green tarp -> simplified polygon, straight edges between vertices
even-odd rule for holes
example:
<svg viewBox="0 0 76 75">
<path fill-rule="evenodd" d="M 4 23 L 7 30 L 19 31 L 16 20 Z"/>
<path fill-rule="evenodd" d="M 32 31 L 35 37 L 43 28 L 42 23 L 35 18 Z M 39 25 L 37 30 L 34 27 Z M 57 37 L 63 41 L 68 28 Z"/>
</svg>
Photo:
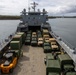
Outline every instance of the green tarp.
<svg viewBox="0 0 76 75">
<path fill-rule="evenodd" d="M 51 52 L 51 47 L 49 46 L 44 46 L 43 49 L 44 47 L 44 52 Z"/>
<path fill-rule="evenodd" d="M 33 31 L 28 31 L 27 34 L 31 34 L 32 32 Z"/>
<path fill-rule="evenodd" d="M 37 45 L 37 41 L 31 41 L 31 45 L 33 46 Z"/>
<path fill-rule="evenodd" d="M 49 72 L 48 75 L 61 75 L 59 73 L 51 72 Z"/>
<path fill-rule="evenodd" d="M 76 72 L 67 72 L 66 75 L 76 75 Z"/>
<path fill-rule="evenodd" d="M 31 41 L 29 40 L 25 40 L 26 43 Z"/>
<path fill-rule="evenodd" d="M 20 47 L 22 47 L 22 35 L 20 35 L 16 34 L 13 38 L 12 41 L 20 41 Z"/>
<path fill-rule="evenodd" d="M 26 37 L 26 40 L 30 40 L 32 38 L 30 37 Z"/>
<path fill-rule="evenodd" d="M 47 42 L 46 42 L 42 45 L 46 46 L 50 46 L 51 45 Z"/>
<path fill-rule="evenodd" d="M 25 39 L 25 33 L 23 32 L 18 32 L 17 34 L 22 36 L 22 43 L 24 43 Z"/>
<path fill-rule="evenodd" d="M 42 32 L 38 30 L 37 33 L 41 33 Z"/>
<path fill-rule="evenodd" d="M 62 54 L 64 55 L 58 55 L 58 57 L 61 67 L 61 69 L 64 69 L 68 64 L 69 66 L 73 65 L 73 60 L 66 54 Z M 64 65 L 65 65 L 65 66 L 64 67 Z"/>
<path fill-rule="evenodd" d="M 46 59 L 49 60 L 53 60 L 54 58 L 54 57 L 51 53 L 47 53 L 46 55 Z"/>
<path fill-rule="evenodd" d="M 16 50 L 20 50 L 21 49 L 20 42 L 21 41 L 11 41 L 10 44 L 11 49 Z"/>
<path fill-rule="evenodd" d="M 25 44 L 29 45 L 30 44 L 30 40 L 25 40 Z"/>
<path fill-rule="evenodd" d="M 40 34 L 38 34 L 38 38 L 41 37 L 43 36 Z"/>
<path fill-rule="evenodd" d="M 68 64 L 63 66 L 65 70 L 69 69 L 67 70 L 73 70 L 74 68 L 74 66 L 70 64 L 69 66 Z"/>
<path fill-rule="evenodd" d="M 55 72 L 60 73 L 61 72 L 60 65 L 58 60 L 48 60 L 46 64 L 46 71 L 47 73 L 51 72 Z"/>
<path fill-rule="evenodd" d="M 36 41 L 38 39 L 36 38 L 32 38 L 32 41 Z"/>
<path fill-rule="evenodd" d="M 31 37 L 31 34 L 27 34 L 27 37 Z"/>
</svg>

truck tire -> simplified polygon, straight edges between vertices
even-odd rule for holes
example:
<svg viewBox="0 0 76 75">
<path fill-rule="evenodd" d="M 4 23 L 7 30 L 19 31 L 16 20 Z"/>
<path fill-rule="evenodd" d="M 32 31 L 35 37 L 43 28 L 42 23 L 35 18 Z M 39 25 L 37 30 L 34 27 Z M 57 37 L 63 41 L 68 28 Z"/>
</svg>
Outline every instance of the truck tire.
<svg viewBox="0 0 76 75">
<path fill-rule="evenodd" d="M 12 73 L 13 72 L 13 68 L 11 68 L 9 72 Z"/>
<path fill-rule="evenodd" d="M 3 74 L 2 70 L 1 69 L 1 74 Z"/>
</svg>

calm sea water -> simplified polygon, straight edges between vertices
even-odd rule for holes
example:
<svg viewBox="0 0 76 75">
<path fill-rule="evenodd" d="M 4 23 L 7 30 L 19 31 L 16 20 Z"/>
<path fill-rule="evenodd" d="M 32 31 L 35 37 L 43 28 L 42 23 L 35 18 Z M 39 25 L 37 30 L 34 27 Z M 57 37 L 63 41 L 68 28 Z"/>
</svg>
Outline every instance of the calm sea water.
<svg viewBox="0 0 76 75">
<path fill-rule="evenodd" d="M 56 19 L 50 19 L 49 22 L 51 25 L 53 31 L 63 39 L 69 43 L 73 46 L 76 47 L 76 19 L 74 18 L 58 18 Z M 15 32 L 19 23 L 19 20 L 0 20 L 0 41 L 1 41 L 10 35 L 10 34 Z"/>
<path fill-rule="evenodd" d="M 19 23 L 19 20 L 0 20 L 0 42 L 4 40 L 6 38 L 11 34 L 15 32 Z"/>
<path fill-rule="evenodd" d="M 58 35 L 65 41 L 66 41 L 73 46 L 76 47 L 76 18 L 58 18 L 56 19 L 50 19 L 49 21 L 51 25 L 53 31 Z"/>
</svg>

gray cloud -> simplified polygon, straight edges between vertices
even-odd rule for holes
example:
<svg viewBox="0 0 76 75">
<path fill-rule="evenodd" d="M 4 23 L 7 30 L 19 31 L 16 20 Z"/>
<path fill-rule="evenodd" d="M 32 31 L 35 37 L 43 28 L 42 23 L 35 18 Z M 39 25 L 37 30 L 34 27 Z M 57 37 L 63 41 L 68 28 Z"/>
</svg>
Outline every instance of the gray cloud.
<svg viewBox="0 0 76 75">
<path fill-rule="evenodd" d="M 0 12 L 4 11 L 5 7 L 6 6 L 0 5 Z"/>
<path fill-rule="evenodd" d="M 57 13 L 54 14 L 69 14 L 74 15 L 72 14 L 76 15 L 76 14 L 73 13 L 76 13 L 76 5 L 65 5 L 67 6 L 62 6 L 59 8 Z"/>
<path fill-rule="evenodd" d="M 0 4 L 0 8 L 2 8 L 2 9 L 6 7 L 1 5 Z"/>
<path fill-rule="evenodd" d="M 20 12 L 24 9 L 22 8 L 26 8 L 28 11 L 28 6 L 30 6 L 30 3 L 34 1 L 37 2 L 38 2 L 39 6 L 36 8 L 40 8 L 42 10 L 44 7 L 49 13 L 54 14 L 58 14 L 58 15 L 62 13 L 64 14 L 71 13 L 76 13 L 76 0 L 71 0 L 73 1 L 69 0 L 62 0 L 64 1 L 60 0 L 47 0 L 49 1 L 45 0 L 0 0 L 0 16 L 1 14 L 5 15 L 3 14 L 10 15 L 20 15 Z"/>
<path fill-rule="evenodd" d="M 76 13 L 76 5 L 70 5 L 68 9 L 65 10 L 65 13 Z"/>
</svg>

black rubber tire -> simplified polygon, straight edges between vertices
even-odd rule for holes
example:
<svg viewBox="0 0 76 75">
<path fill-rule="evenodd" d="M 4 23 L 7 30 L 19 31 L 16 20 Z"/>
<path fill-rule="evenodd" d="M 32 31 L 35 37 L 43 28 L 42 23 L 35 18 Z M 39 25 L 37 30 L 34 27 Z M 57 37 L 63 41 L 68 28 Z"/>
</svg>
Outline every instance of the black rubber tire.
<svg viewBox="0 0 76 75">
<path fill-rule="evenodd" d="M 0 70 L 1 74 L 3 74 L 2 70 Z"/>
<path fill-rule="evenodd" d="M 9 72 L 12 73 L 13 72 L 13 68 L 11 68 Z"/>
</svg>

